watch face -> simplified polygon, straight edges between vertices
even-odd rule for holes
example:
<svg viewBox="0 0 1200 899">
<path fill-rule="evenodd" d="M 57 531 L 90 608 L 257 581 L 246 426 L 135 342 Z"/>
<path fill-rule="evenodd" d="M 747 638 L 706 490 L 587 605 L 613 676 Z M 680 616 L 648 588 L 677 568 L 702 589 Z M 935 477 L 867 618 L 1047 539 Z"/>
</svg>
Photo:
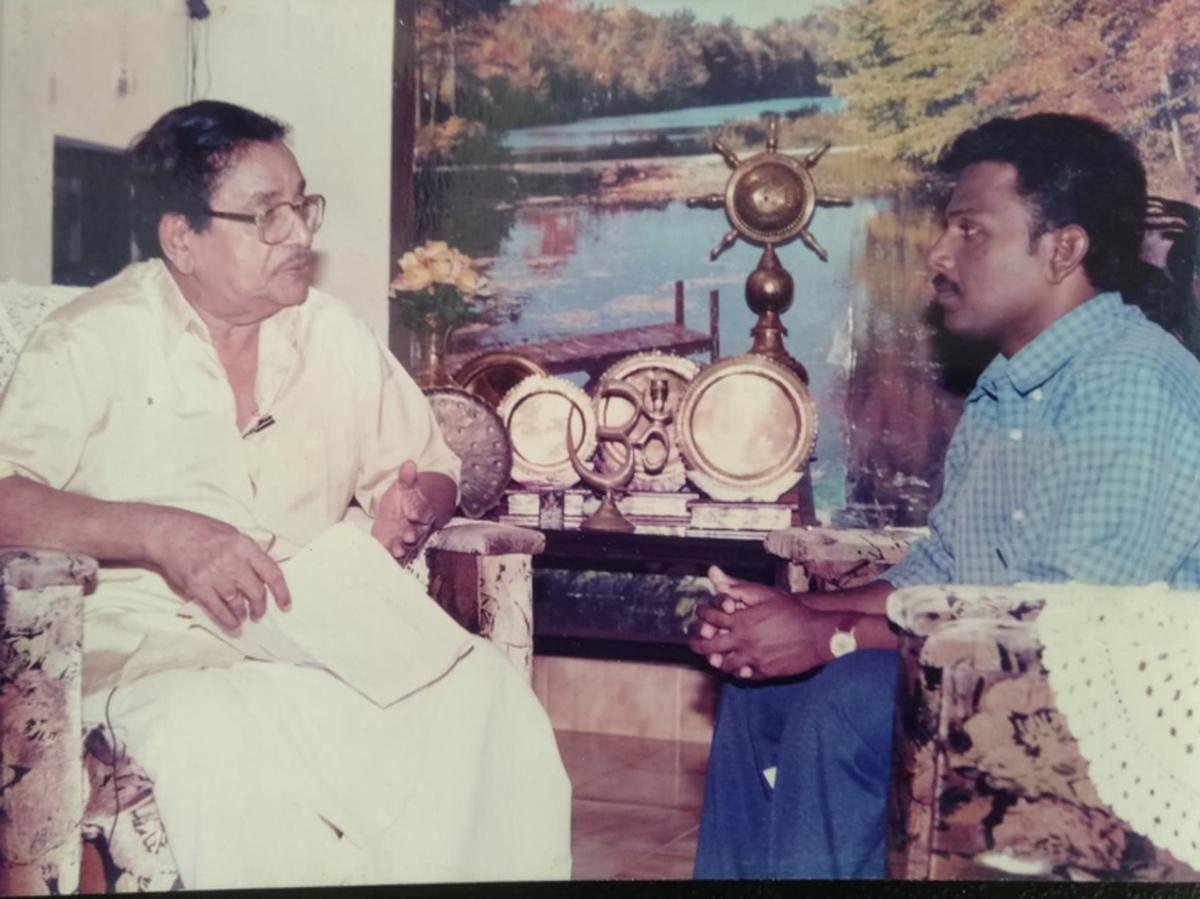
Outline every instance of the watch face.
<svg viewBox="0 0 1200 899">
<path fill-rule="evenodd" d="M 841 631 L 835 631 L 830 640 L 830 650 L 832 655 L 836 658 L 857 650 L 857 642 L 853 632 Z"/>
</svg>

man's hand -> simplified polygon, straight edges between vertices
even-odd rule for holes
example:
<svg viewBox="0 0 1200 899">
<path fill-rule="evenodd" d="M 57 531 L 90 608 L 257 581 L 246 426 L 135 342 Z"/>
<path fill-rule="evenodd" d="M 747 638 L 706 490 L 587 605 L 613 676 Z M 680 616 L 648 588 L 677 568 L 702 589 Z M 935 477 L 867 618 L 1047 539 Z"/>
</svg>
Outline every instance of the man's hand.
<svg viewBox="0 0 1200 899">
<path fill-rule="evenodd" d="M 773 587 L 730 577 L 717 566 L 712 566 L 707 574 L 714 587 L 716 594 L 709 604 L 728 613 L 767 601 L 788 596 L 782 591 Z M 703 621 L 694 629 L 694 635 L 704 640 L 710 640 L 721 631 L 711 624 Z M 723 657 L 718 652 L 707 656 L 710 664 L 718 668 L 722 667 Z"/>
<path fill-rule="evenodd" d="M 394 557 L 403 563 L 410 561 L 435 529 L 437 517 L 435 507 L 418 482 L 418 471 L 415 462 L 407 460 L 400 466 L 397 479 L 381 498 L 371 534 L 382 543 Z"/>
<path fill-rule="evenodd" d="M 699 620 L 689 644 L 693 651 L 705 655 L 712 666 L 744 678 L 771 678 L 800 674 L 829 660 L 819 653 L 828 643 L 832 627 L 825 614 L 813 611 L 786 592 L 777 588 L 729 577 L 716 566 L 708 574 L 717 592 L 712 602 L 697 609 Z"/>
<path fill-rule="evenodd" d="M 268 588 L 281 611 L 290 609 L 290 593 L 278 564 L 249 537 L 230 525 L 207 516 L 179 509 L 162 508 L 156 516 L 147 541 L 147 560 L 160 570 L 168 582 L 187 599 L 200 605 L 214 622 L 230 633 L 236 634 L 247 615 L 254 621 L 265 614 Z"/>
<path fill-rule="evenodd" d="M 727 606 L 726 600 L 732 601 L 733 607 L 726 610 L 730 611 L 758 605 L 764 602 L 791 597 L 786 591 L 767 585 L 731 577 L 717 566 L 712 566 L 707 573 L 716 591 L 719 602 L 714 601 L 714 605 Z"/>
</svg>

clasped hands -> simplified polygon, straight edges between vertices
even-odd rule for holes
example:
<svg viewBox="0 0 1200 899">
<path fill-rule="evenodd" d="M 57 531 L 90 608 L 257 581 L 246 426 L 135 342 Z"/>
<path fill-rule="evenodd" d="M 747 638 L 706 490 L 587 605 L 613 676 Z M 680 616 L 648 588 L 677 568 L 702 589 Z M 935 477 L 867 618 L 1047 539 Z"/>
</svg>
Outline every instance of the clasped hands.
<svg viewBox="0 0 1200 899">
<path fill-rule="evenodd" d="M 778 588 L 733 578 L 714 565 L 708 572 L 716 593 L 711 601 L 697 608 L 698 623 L 692 627 L 689 647 L 706 658 L 711 666 L 744 679 L 765 679 L 796 675 L 828 662 L 827 645 L 832 628 L 828 613 L 813 610 L 791 594 Z"/>
<path fill-rule="evenodd" d="M 268 591 L 282 612 L 291 607 L 291 596 L 279 565 L 257 542 L 231 525 L 212 517 L 176 508 L 159 507 L 153 510 L 147 526 L 146 558 L 184 598 L 200 605 L 214 622 L 232 635 L 238 635 L 246 617 L 256 622 L 265 614 Z M 410 562 L 435 528 L 437 511 L 419 485 L 417 467 L 411 459 L 400 466 L 396 480 L 381 498 L 371 532 L 399 562 Z"/>
</svg>

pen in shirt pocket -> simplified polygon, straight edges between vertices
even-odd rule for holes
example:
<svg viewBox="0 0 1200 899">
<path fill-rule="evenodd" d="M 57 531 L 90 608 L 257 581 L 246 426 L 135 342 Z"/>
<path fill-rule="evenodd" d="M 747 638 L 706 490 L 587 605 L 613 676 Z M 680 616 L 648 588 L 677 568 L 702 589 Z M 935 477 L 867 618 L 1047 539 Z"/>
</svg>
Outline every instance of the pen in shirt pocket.
<svg viewBox="0 0 1200 899">
<path fill-rule="evenodd" d="M 261 432 L 275 423 L 274 417 L 268 414 L 259 419 L 252 427 L 243 434 L 243 438 L 248 437 L 254 434 Z"/>
</svg>

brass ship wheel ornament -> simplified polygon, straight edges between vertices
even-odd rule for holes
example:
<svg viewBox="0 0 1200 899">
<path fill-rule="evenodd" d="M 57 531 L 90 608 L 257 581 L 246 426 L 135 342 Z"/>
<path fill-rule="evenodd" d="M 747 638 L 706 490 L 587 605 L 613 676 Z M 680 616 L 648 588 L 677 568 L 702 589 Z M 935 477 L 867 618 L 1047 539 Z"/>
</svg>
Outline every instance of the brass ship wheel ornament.
<svg viewBox="0 0 1200 899">
<path fill-rule="evenodd" d="M 849 198 L 818 194 L 811 171 L 832 145 L 825 141 L 801 160 L 778 152 L 778 115 L 768 116 L 766 150 L 743 160 L 718 140 L 712 144 L 732 171 L 723 194 L 688 198 L 688 207 L 723 208 L 732 227 L 709 254 L 713 261 L 740 238 L 765 248 L 759 263 L 746 281 L 746 303 L 759 317 L 751 331 L 754 341 L 750 352 L 770 356 L 796 369 L 807 383 L 804 367 L 787 353 L 782 338 L 787 332 L 779 317 L 790 307 L 794 292 L 794 280 L 779 261 L 774 248 L 798 238 L 824 262 L 829 256 L 807 229 L 816 207 L 850 206 Z"/>
</svg>

